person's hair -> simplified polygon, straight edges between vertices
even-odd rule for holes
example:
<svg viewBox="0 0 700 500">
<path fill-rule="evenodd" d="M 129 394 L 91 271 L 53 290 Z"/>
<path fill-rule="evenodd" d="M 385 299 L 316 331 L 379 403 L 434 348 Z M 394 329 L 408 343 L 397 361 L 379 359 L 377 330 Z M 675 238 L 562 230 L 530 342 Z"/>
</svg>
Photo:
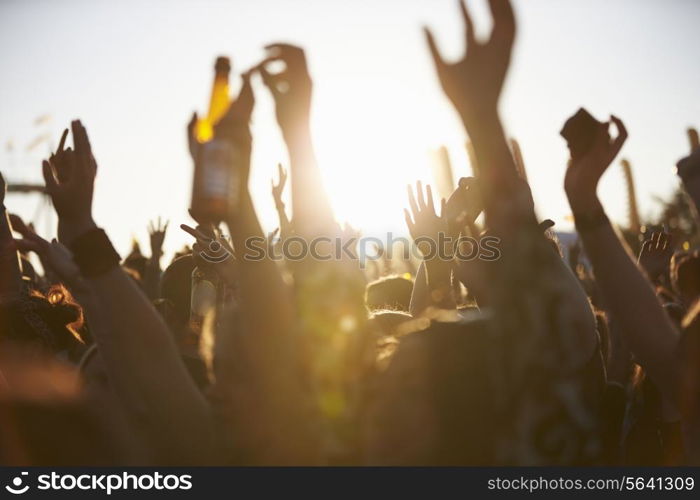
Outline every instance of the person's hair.
<svg viewBox="0 0 700 500">
<path fill-rule="evenodd" d="M 132 248 L 130 253 L 124 260 L 122 266 L 134 271 L 138 274 L 139 280 L 145 275 L 148 259 L 141 253 L 140 246 L 136 240 L 132 240 Z"/>
<path fill-rule="evenodd" d="M 27 297 L 10 304 L 3 305 L 0 311 L 2 338 L 22 342 L 37 342 L 51 351 L 69 350 L 83 343 L 80 332 L 84 324 L 82 309 L 74 300 L 69 291 L 63 285 L 55 285 L 50 287 L 45 295 L 37 291 L 32 291 Z"/>
<path fill-rule="evenodd" d="M 409 279 L 399 276 L 389 276 L 375 280 L 366 286 L 365 300 L 366 306 L 370 312 L 385 310 L 408 312 L 413 288 L 413 282 Z"/>
<path fill-rule="evenodd" d="M 550 229 L 546 229 L 543 233 L 545 237 L 548 242 L 559 256 L 563 258 L 563 254 L 561 246 L 560 241 L 555 232 Z"/>
<path fill-rule="evenodd" d="M 375 325 L 376 325 L 381 334 L 387 336 L 397 336 L 401 334 L 399 326 L 413 318 L 409 313 L 403 311 L 385 310 L 378 310 L 371 314 L 369 321 Z"/>
<path fill-rule="evenodd" d="M 428 329 L 409 334 L 401 338 L 388 366 L 377 378 L 377 390 L 372 398 L 367 443 L 370 462 L 375 464 L 412 465 L 493 465 L 495 461 L 496 441 L 498 421 L 496 417 L 493 379 L 490 375 L 493 350 L 486 323 L 482 319 L 465 323 L 445 323 L 433 322 Z M 422 428 L 422 436 L 415 435 L 418 423 Z"/>
<path fill-rule="evenodd" d="M 168 320 L 171 320 L 181 325 L 187 324 L 189 320 L 190 305 L 191 297 L 191 277 L 195 266 L 194 257 L 190 254 L 176 258 L 165 270 L 162 276 L 160 286 L 160 297 L 167 300 L 169 304 L 168 310 L 169 314 Z"/>
</svg>

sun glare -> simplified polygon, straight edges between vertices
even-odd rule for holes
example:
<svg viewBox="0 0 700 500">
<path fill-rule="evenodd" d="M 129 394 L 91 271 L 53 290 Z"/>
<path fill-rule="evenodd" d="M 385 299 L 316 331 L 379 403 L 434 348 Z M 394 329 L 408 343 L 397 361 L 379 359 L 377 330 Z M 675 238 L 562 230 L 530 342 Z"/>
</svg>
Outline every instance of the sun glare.
<svg viewBox="0 0 700 500">
<path fill-rule="evenodd" d="M 362 102 L 361 110 L 350 101 L 326 107 L 321 106 L 314 123 L 314 140 L 324 181 L 338 221 L 347 223 L 367 234 L 388 231 L 405 232 L 402 208 L 407 206 L 406 186 L 418 180 L 432 184 L 437 194 L 433 173 L 434 150 L 443 144 L 447 144 L 452 157 L 462 162 L 464 154 L 460 149 L 459 135 L 449 128 L 451 124 L 439 119 L 434 110 L 418 106 L 408 111 L 402 103 L 412 102 L 412 96 L 396 97 L 395 87 L 388 84 L 363 95 L 357 102 Z M 351 90 L 349 86 L 333 91 L 342 94 Z M 462 175 L 466 173 L 460 168 L 455 174 Z M 383 215 L 381 220 L 376 216 L 380 211 Z M 425 124 L 439 124 L 433 127 Z"/>
</svg>

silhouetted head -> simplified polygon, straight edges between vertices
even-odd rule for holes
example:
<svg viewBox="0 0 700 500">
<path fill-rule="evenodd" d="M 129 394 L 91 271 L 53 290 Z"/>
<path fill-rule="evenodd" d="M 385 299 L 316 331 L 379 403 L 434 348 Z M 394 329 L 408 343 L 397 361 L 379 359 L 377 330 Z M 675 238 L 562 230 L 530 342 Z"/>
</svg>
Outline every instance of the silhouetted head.
<svg viewBox="0 0 700 500">
<path fill-rule="evenodd" d="M 681 297 L 686 305 L 692 304 L 700 295 L 700 254 L 694 253 L 685 255 L 679 258 L 674 264 L 672 268 L 672 280 L 674 288 Z"/>
<path fill-rule="evenodd" d="M 136 240 L 132 240 L 132 248 L 130 254 L 124 259 L 123 266 L 138 273 L 139 279 L 143 279 L 148 261 L 148 259 L 141 253 L 140 246 Z"/>
<path fill-rule="evenodd" d="M 432 323 L 428 329 L 402 337 L 385 370 L 377 376 L 377 390 L 370 404 L 368 423 L 365 434 L 370 463 L 381 465 L 493 465 L 497 430 L 497 419 L 495 415 L 490 360 L 493 353 L 484 319 L 465 323 Z"/>
<path fill-rule="evenodd" d="M 365 303 L 370 312 L 374 312 L 380 310 L 387 310 L 408 312 L 413 288 L 413 282 L 409 279 L 399 276 L 389 276 L 373 281 L 367 285 L 365 297 Z"/>
<path fill-rule="evenodd" d="M 1 340 L 8 340 L 26 345 L 31 344 L 43 350 L 54 352 L 70 350 L 79 347 L 82 343 L 79 332 L 83 325 L 83 316 L 81 307 L 74 301 L 70 293 L 61 285 L 56 285 L 51 287 L 45 295 L 35 291 L 19 300 L 0 306 L 0 324 Z"/>
<path fill-rule="evenodd" d="M 181 325 L 185 325 L 189 322 L 191 294 L 191 285 L 192 273 L 195 267 L 195 262 L 191 253 L 177 258 L 166 268 L 162 276 L 160 287 L 160 297 L 169 302 L 169 320 Z"/>
<path fill-rule="evenodd" d="M 680 363 L 681 382 L 680 384 L 679 397 L 682 420 L 686 423 L 684 433 L 685 448 L 688 454 L 687 460 L 689 465 L 700 465 L 700 299 L 690 309 L 682 324 L 683 330 L 677 351 Z"/>
</svg>

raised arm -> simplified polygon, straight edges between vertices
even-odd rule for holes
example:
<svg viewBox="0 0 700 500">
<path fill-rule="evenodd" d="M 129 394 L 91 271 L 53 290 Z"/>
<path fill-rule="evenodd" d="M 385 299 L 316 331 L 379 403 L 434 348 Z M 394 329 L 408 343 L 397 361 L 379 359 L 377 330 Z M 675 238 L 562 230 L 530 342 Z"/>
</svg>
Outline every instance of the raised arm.
<svg viewBox="0 0 700 500">
<path fill-rule="evenodd" d="M 500 211 L 508 206 L 499 201 L 521 196 L 527 184 L 521 179 L 511 153 L 498 113 L 498 103 L 509 65 L 515 34 L 515 19 L 509 0 L 488 0 L 494 22 L 492 33 L 486 42 L 477 41 L 471 17 L 463 0 L 459 2 L 465 27 L 466 54 L 459 60 L 453 63 L 446 62 L 441 55 L 431 32 L 426 27 L 425 32 L 428 46 L 432 55 L 441 85 L 461 119 L 473 145 L 485 207 L 488 226 L 495 232 L 507 232 L 508 227 L 499 228 L 503 223 Z M 534 223 L 534 208 L 530 208 L 520 213 L 521 220 L 529 220 Z"/>
<path fill-rule="evenodd" d="M 597 186 L 603 174 L 618 154 L 627 137 L 626 129 L 619 119 L 611 117 L 618 130 L 616 139 L 611 139 L 606 126 L 598 129 L 593 145 L 588 152 L 578 157 L 572 157 L 565 178 L 565 188 L 574 217 L 577 229 L 589 258 L 606 307 L 614 317 L 629 347 L 660 389 L 668 396 L 674 397 L 677 384 L 677 376 L 673 355 L 679 336 L 658 300 L 652 287 L 616 234 L 597 196 Z"/>
<path fill-rule="evenodd" d="M 273 260 L 265 256 L 259 259 L 250 257 L 249 253 L 256 253 L 255 248 L 266 242 L 266 236 L 257 217 L 248 187 L 252 141 L 249 123 L 254 105 L 254 97 L 250 83 L 250 75 L 246 73 L 239 97 L 230 108 L 220 123 L 215 129 L 216 136 L 234 144 L 240 153 L 238 164 L 231 167 L 237 169 L 241 180 L 239 204 L 231 209 L 226 220 L 237 257 L 234 263 L 238 273 L 242 309 L 251 313 L 246 315 L 253 332 L 258 328 L 265 332 L 286 332 L 293 321 L 290 292 Z M 269 314 L 269 310 L 274 310 L 276 314 Z"/>
<path fill-rule="evenodd" d="M 235 332 L 227 332 L 234 340 L 231 349 L 239 349 L 239 353 L 232 352 L 226 355 L 237 355 L 235 359 L 248 359 L 246 376 L 254 380 L 257 422 L 252 423 L 252 432 L 260 433 L 262 442 L 252 452 L 256 464 L 273 464 L 314 463 L 317 458 L 317 440 L 309 425 L 312 416 L 309 412 L 307 396 L 302 387 L 298 351 L 295 341 L 296 316 L 290 287 L 283 279 L 279 268 L 269 255 L 259 255 L 259 249 L 265 246 L 266 238 L 255 211 L 248 186 L 252 140 L 249 124 L 254 98 L 247 74 L 239 96 L 215 131 L 216 136 L 235 144 L 241 154 L 236 168 L 242 180 L 239 205 L 231 209 L 226 220 L 237 257 L 233 262 L 238 292 L 238 319 Z"/>
<path fill-rule="evenodd" d="M 408 185 L 408 194 L 410 211 L 405 209 L 405 220 L 412 238 L 423 256 L 423 260 L 419 269 L 411 298 L 410 309 L 411 314 L 415 315 L 419 314 L 429 307 L 434 307 L 442 309 L 454 309 L 456 305 L 451 288 L 452 248 L 438 248 L 439 243 L 447 236 L 448 230 L 446 211 L 446 203 L 443 198 L 441 205 L 440 216 L 435 211 L 431 187 L 427 186 L 424 194 L 420 180 L 416 187 L 416 196 L 412 188 Z"/>
<path fill-rule="evenodd" d="M 95 298 L 92 316 L 103 320 L 100 324 L 109 326 L 95 329 L 94 336 L 115 391 L 127 411 L 138 425 L 149 434 L 157 463 L 206 463 L 212 460 L 212 424 L 207 403 L 196 388 L 180 359 L 172 335 L 148 299 L 129 276 L 124 273 L 119 265 L 119 258 L 104 232 L 97 228 L 92 217 L 92 199 L 96 165 L 85 129 L 79 121 L 74 121 L 72 127 L 75 151 L 68 159 L 60 152 L 42 166 L 47 189 L 59 217 L 60 236 L 73 253 L 79 268 Z"/>
<path fill-rule="evenodd" d="M 282 132 L 289 154 L 291 175 L 292 201 L 292 213 L 296 233 L 303 235 L 327 235 L 332 233 L 335 227 L 332 209 L 323 185 L 321 176 L 314 152 L 310 130 L 310 114 L 312 83 L 303 49 L 289 44 L 277 43 L 265 47 L 271 54 L 258 67 L 264 83 L 270 91 L 275 103 L 277 120 Z M 282 72 L 274 74 L 269 72 L 267 64 L 279 61 L 284 62 L 285 68 Z"/>
<path fill-rule="evenodd" d="M 441 56 L 430 31 L 426 29 L 427 43 L 433 58 L 442 88 L 458 113 L 470 138 L 476 159 L 479 183 L 489 234 L 498 238 L 501 257 L 494 265 L 487 266 L 488 304 L 498 309 L 497 316 L 508 318 L 517 313 L 512 305 L 522 302 L 524 296 L 534 300 L 533 291 L 537 290 L 540 304 L 550 304 L 558 300 L 571 304 L 569 308 L 557 310 L 556 314 L 568 313 L 562 319 L 568 323 L 568 327 L 561 326 L 547 334 L 525 314 L 520 321 L 522 330 L 531 330 L 530 334 L 551 339 L 563 336 L 575 341 L 562 344 L 578 346 L 569 350 L 571 365 L 579 365 L 595 354 L 596 338 L 593 314 L 578 283 L 565 267 L 537 223 L 531 193 L 524 174 L 514 159 L 499 116 L 498 105 L 509 66 L 516 30 L 514 14 L 509 0 L 488 0 L 494 26 L 487 41 L 477 41 L 470 15 L 463 0 L 459 3 L 465 27 L 466 54 L 459 60 L 453 63 L 446 62 Z M 532 315 L 543 314 L 544 307 Z"/>
<path fill-rule="evenodd" d="M 144 280 L 144 288 L 148 297 L 152 300 L 158 298 L 160 280 L 162 272 L 160 263 L 163 253 L 162 249 L 169 222 L 165 221 L 164 225 L 159 216 L 157 220 L 149 222 L 148 228 L 151 250 L 151 254 L 146 265 Z"/>
</svg>

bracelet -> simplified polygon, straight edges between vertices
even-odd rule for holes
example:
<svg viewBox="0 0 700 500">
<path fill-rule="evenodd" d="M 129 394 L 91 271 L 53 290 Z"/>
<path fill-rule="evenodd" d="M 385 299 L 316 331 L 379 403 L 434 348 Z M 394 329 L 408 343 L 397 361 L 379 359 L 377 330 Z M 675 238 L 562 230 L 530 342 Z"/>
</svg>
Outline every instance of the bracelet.
<svg viewBox="0 0 700 500">
<path fill-rule="evenodd" d="M 93 228 L 75 239 L 72 243 L 71 248 L 74 256 L 74 260 L 85 277 L 91 277 L 101 275 L 118 266 L 121 260 L 105 232 L 99 228 Z"/>
<path fill-rule="evenodd" d="M 610 223 L 608 217 L 602 209 L 597 209 L 591 212 L 573 213 L 575 226 L 578 232 L 589 231 Z"/>
</svg>

